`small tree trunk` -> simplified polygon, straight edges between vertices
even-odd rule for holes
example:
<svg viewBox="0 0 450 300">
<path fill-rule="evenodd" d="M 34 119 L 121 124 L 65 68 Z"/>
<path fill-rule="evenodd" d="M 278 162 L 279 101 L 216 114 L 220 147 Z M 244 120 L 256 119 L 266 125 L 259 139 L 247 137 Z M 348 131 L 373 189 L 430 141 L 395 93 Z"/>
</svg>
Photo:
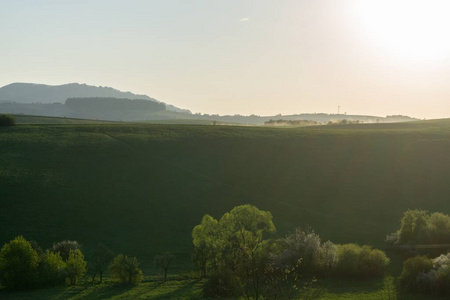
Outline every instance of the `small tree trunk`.
<svg viewBox="0 0 450 300">
<path fill-rule="evenodd" d="M 96 273 L 94 273 L 92 277 L 92 285 L 94 285 L 95 281 Z"/>
<path fill-rule="evenodd" d="M 168 271 L 165 267 L 164 272 L 164 283 L 167 279 L 167 271 Z"/>
<path fill-rule="evenodd" d="M 102 279 L 103 275 L 102 277 L 103 273 L 104 272 L 100 271 L 100 283 L 102 283 Z"/>
</svg>

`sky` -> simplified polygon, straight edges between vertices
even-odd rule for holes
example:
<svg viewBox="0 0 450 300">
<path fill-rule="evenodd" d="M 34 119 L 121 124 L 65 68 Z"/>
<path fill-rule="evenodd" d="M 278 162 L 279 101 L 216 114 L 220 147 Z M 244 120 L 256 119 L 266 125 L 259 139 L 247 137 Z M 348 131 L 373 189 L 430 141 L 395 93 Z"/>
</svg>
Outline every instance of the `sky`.
<svg viewBox="0 0 450 300">
<path fill-rule="evenodd" d="M 146 1 L 80 0 L 67 1 L 33 0 L 0 0 L 0 87 L 15 82 L 28 82 L 55 85 L 75 82 L 98 86 L 106 86 L 139 94 L 146 94 L 161 101 L 196 112 L 214 114 L 270 115 L 304 113 L 337 113 L 339 105 L 341 113 L 385 116 L 399 114 L 428 119 L 450 117 L 450 41 L 448 37 L 450 1 L 442 0 L 257 0 L 228 0 L 220 1 L 202 0 L 178 1 L 172 0 Z"/>
</svg>

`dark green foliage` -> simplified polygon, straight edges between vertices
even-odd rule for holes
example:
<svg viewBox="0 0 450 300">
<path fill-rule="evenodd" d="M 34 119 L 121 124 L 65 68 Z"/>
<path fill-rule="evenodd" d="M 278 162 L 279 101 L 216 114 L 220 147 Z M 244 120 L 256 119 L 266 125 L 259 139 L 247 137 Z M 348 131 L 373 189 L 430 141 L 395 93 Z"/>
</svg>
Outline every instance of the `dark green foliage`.
<svg viewBox="0 0 450 300">
<path fill-rule="evenodd" d="M 153 261 L 155 267 L 160 268 L 163 270 L 164 274 L 164 281 L 168 280 L 167 279 L 167 274 L 170 266 L 175 257 L 174 255 L 168 252 L 163 253 L 163 254 L 155 256 Z"/>
<path fill-rule="evenodd" d="M 121 284 L 126 285 L 136 285 L 141 282 L 143 278 L 143 274 L 141 269 L 139 268 L 139 264 L 136 257 L 130 257 L 120 254 L 115 257 L 109 268 L 112 277 L 116 280 Z"/>
<path fill-rule="evenodd" d="M 8 115 L 6 115 L 0 114 L 0 127 L 7 126 L 14 126 L 16 124 L 15 120 L 12 116 Z"/>
<path fill-rule="evenodd" d="M 390 260 L 383 251 L 377 249 L 373 249 L 369 246 L 361 246 L 354 244 L 347 244 L 338 246 L 338 254 L 335 275 L 340 278 L 342 277 L 355 278 L 361 278 L 361 279 L 373 277 L 380 277 L 384 275 L 386 268 L 390 261 Z"/>
<path fill-rule="evenodd" d="M 79 277 L 83 275 L 86 271 L 86 261 L 84 260 L 84 256 L 80 250 L 78 249 L 74 250 L 70 249 L 69 254 L 67 261 L 66 262 L 67 282 L 68 280 L 69 285 L 74 285 L 76 284 Z"/>
<path fill-rule="evenodd" d="M 55 253 L 48 250 L 40 256 L 39 269 L 39 287 L 49 286 L 53 286 L 57 285 L 64 284 L 65 280 L 67 276 L 66 264 L 61 257 L 59 253 Z"/>
<path fill-rule="evenodd" d="M 10 289 L 28 289 L 34 287 L 37 281 L 37 277 L 39 258 L 38 253 L 34 250 L 29 242 L 23 237 L 19 236 L 3 246 L 0 251 L 0 283 Z"/>
<path fill-rule="evenodd" d="M 433 267 L 433 263 L 431 259 L 425 256 L 418 256 L 407 259 L 404 263 L 402 272 L 399 278 L 399 283 L 401 288 L 411 291 L 421 291 L 425 287 L 418 284 L 417 279 L 420 273 L 424 273 L 423 274 L 427 273 L 431 271 Z"/>
<path fill-rule="evenodd" d="M 336 273 L 344 277 L 357 277 L 359 273 L 358 265 L 359 255 L 361 251 L 361 247 L 355 244 L 347 244 L 338 246 L 338 261 L 336 267 Z"/>
<path fill-rule="evenodd" d="M 76 241 L 71 241 L 68 240 L 60 242 L 53 244 L 52 251 L 56 253 L 59 253 L 64 261 L 67 261 L 71 250 L 77 250 L 81 249 L 81 245 Z"/>
<path fill-rule="evenodd" d="M 199 225 L 195 226 L 192 232 L 193 243 L 194 247 L 194 251 L 192 257 L 193 260 L 201 271 L 201 277 L 206 277 L 209 269 L 213 268 L 217 266 L 216 256 L 222 245 L 220 237 L 220 230 L 218 221 L 209 215 L 205 215 Z"/>
<path fill-rule="evenodd" d="M 381 277 L 385 274 L 386 268 L 389 263 L 389 259 L 383 251 L 377 249 L 373 249 L 369 246 L 363 246 L 361 252 L 359 253 L 358 264 L 359 278 Z"/>
<path fill-rule="evenodd" d="M 234 208 L 229 212 L 224 214 L 218 223 L 212 217 L 208 216 L 204 217 L 201 224 L 196 226 L 193 231 L 194 244 L 199 252 L 206 247 L 212 252 L 206 259 L 206 263 L 212 265 L 215 270 L 214 280 L 208 284 L 208 294 L 216 290 L 219 294 L 234 293 L 239 290 L 244 296 L 257 299 L 261 296 L 266 268 L 268 264 L 270 251 L 270 243 L 264 240 L 264 234 L 275 232 L 275 227 L 272 221 L 272 216 L 270 212 L 262 211 L 251 205 L 242 205 Z M 202 261 L 202 266 L 205 266 Z"/>
<path fill-rule="evenodd" d="M 398 233 L 399 241 L 401 243 L 422 243 L 426 240 L 427 236 L 427 225 L 429 217 L 426 211 L 416 210 L 407 210 L 404 214 L 401 221 L 401 227 Z"/>
<path fill-rule="evenodd" d="M 104 245 L 100 243 L 97 246 L 91 256 L 88 267 L 89 271 L 92 275 L 92 284 L 94 284 L 95 278 L 97 274 L 100 276 L 100 282 L 104 281 L 103 280 L 103 273 L 107 270 L 109 265 L 113 259 L 114 255 L 112 251 Z"/>
<path fill-rule="evenodd" d="M 407 210 L 402 216 L 400 229 L 395 233 L 390 235 L 386 238 L 386 242 L 393 245 L 410 244 L 450 244 L 450 216 L 442 213 L 436 213 L 430 214 L 426 211 L 420 210 Z"/>
<path fill-rule="evenodd" d="M 402 274 L 399 278 L 399 282 L 402 289 L 414 293 L 430 294 L 446 298 L 450 297 L 450 253 L 443 255 L 443 254 L 433 259 L 423 256 L 417 256 L 404 261 Z"/>
<path fill-rule="evenodd" d="M 208 298 L 214 298 L 218 297 L 223 298 L 237 298 L 242 295 L 242 290 L 240 289 L 240 285 L 236 278 L 229 269 L 225 269 L 214 271 L 209 277 L 204 286 L 203 291 L 204 296 Z"/>
</svg>

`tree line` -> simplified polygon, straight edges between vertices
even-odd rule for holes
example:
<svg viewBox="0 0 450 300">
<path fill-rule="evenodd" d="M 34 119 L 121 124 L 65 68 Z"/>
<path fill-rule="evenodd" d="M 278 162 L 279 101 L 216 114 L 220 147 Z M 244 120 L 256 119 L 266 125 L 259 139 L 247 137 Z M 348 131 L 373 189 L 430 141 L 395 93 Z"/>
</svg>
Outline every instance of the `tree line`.
<svg viewBox="0 0 450 300">
<path fill-rule="evenodd" d="M 204 216 L 200 224 L 194 227 L 192 234 L 194 247 L 193 259 L 199 268 L 202 277 L 208 278 L 204 288 L 205 296 L 212 297 L 245 297 L 249 299 L 290 299 L 315 290 L 311 286 L 315 283 L 317 278 L 327 277 L 352 278 L 367 278 L 383 276 L 386 268 L 389 263 L 389 259 L 384 252 L 370 247 L 353 244 L 338 245 L 330 241 L 322 242 L 319 235 L 311 229 L 304 229 L 298 228 L 292 233 L 281 239 L 268 238 L 269 235 L 274 233 L 276 229 L 270 212 L 260 210 L 254 206 L 248 205 L 241 205 L 224 214 L 218 221 L 209 215 Z"/>
<path fill-rule="evenodd" d="M 404 263 L 401 275 L 398 279 L 399 289 L 406 292 L 413 293 L 431 294 L 442 297 L 450 297 L 450 252 L 448 252 L 450 241 L 450 216 L 439 212 L 434 213 L 430 213 L 424 210 L 407 210 L 403 215 L 400 222 L 400 228 L 395 232 L 386 237 L 386 243 L 392 246 L 403 254 L 407 258 Z M 420 255 L 417 244 L 425 248 L 427 244 L 443 249 L 448 253 L 443 253 L 436 257 L 428 257 L 432 255 Z"/>
<path fill-rule="evenodd" d="M 105 272 L 109 272 L 112 279 L 120 284 L 127 285 L 135 285 L 140 283 L 144 277 L 136 257 L 121 254 L 116 255 L 107 247 L 100 243 L 94 250 L 88 262 L 86 261 L 80 245 L 77 241 L 65 241 L 54 243 L 52 247 L 44 251 L 33 241 L 28 241 L 22 236 L 18 236 L 8 243 L 4 244 L 0 251 L 0 284 L 9 289 L 19 290 L 62 285 L 75 285 L 81 276 L 90 275 L 93 286 L 98 275 L 101 284 Z M 166 280 L 169 267 L 174 258 L 169 252 L 154 257 L 154 265 L 164 271 L 164 281 Z"/>
</svg>

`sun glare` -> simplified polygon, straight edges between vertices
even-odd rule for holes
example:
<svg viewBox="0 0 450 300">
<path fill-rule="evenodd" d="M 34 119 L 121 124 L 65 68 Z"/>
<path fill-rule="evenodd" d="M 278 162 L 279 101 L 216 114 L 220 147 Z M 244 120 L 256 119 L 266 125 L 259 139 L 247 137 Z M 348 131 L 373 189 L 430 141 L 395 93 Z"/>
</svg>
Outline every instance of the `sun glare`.
<svg viewBox="0 0 450 300">
<path fill-rule="evenodd" d="M 358 1 L 356 16 L 361 19 L 360 25 L 364 35 L 375 43 L 377 47 L 393 56 L 397 59 L 418 60 L 434 61 L 447 57 L 450 50 L 450 40 L 449 36 L 450 26 L 450 1 L 446 0 L 380 0 L 376 1 Z"/>
</svg>

